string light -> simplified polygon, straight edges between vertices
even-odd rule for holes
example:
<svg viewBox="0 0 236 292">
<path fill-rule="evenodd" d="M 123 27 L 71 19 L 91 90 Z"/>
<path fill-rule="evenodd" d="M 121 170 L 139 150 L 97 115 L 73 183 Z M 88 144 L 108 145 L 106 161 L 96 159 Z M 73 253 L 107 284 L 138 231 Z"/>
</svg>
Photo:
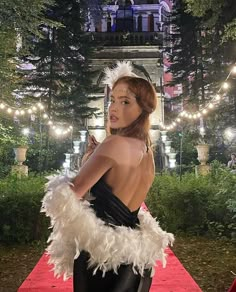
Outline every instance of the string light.
<svg viewBox="0 0 236 292">
<path fill-rule="evenodd" d="M 214 104 L 210 103 L 209 105 L 208 103 L 208 107 L 211 109 L 214 108 Z"/>
<path fill-rule="evenodd" d="M 41 111 L 45 109 L 44 105 L 40 102 L 39 102 L 35 105 L 30 107 L 30 108 L 21 109 L 17 109 L 13 107 L 8 106 L 8 105 L 1 102 L 0 105 L 0 110 L 6 110 L 4 111 L 8 114 L 12 114 L 14 118 L 15 117 L 19 118 L 21 116 L 25 116 L 25 114 L 26 114 L 30 115 L 38 112 L 38 110 L 41 114 Z M 47 113 L 43 113 L 42 117 L 46 120 L 48 119 L 48 123 L 47 121 L 48 126 L 52 127 L 58 137 L 59 136 L 65 135 L 69 133 L 73 130 L 73 127 L 71 125 L 65 130 L 61 127 L 57 127 L 52 120 L 53 119 L 50 119 Z"/>
<path fill-rule="evenodd" d="M 232 69 L 232 73 L 236 73 L 236 67 L 235 65 Z"/>
<path fill-rule="evenodd" d="M 170 130 L 174 129 L 177 125 L 177 124 L 182 122 L 182 118 L 186 118 L 190 120 L 195 120 L 200 119 L 204 114 L 204 116 L 208 114 L 209 110 L 211 110 L 218 106 L 218 103 L 222 100 L 223 100 L 224 95 L 220 94 L 222 90 L 226 91 L 230 86 L 228 82 L 227 82 L 231 75 L 232 74 L 236 74 L 236 65 L 234 65 L 225 80 L 222 84 L 216 95 L 213 98 L 211 102 L 210 102 L 201 109 L 196 112 L 187 112 L 186 110 L 182 110 L 174 120 L 175 121 L 170 122 L 170 125 L 166 125 L 162 123 L 160 126 L 162 130 Z"/>
<path fill-rule="evenodd" d="M 6 113 L 11 114 L 18 116 L 20 116 L 18 115 L 24 116 L 26 113 L 30 115 L 31 114 L 34 112 L 37 112 L 39 109 L 40 111 L 44 109 L 44 106 L 40 103 L 37 104 L 37 106 L 33 106 L 29 108 L 22 109 L 11 107 L 7 105 L 2 102 L 0 105 L 0 109 L 2 110 L 6 109 Z"/>
<path fill-rule="evenodd" d="M 222 87 L 225 89 L 228 89 L 229 88 L 229 84 L 226 82 L 224 82 Z"/>
</svg>

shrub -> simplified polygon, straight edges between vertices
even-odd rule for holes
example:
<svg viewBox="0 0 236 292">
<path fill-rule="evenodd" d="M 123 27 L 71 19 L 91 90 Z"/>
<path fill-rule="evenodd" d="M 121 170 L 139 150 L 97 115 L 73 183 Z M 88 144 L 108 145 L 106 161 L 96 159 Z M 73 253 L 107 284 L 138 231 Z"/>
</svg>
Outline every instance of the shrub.
<svg viewBox="0 0 236 292">
<path fill-rule="evenodd" d="M 209 178 L 212 184 L 217 186 L 216 192 L 211 196 L 209 198 L 208 222 L 209 232 L 215 234 L 220 237 L 223 236 L 229 236 L 233 237 L 236 230 L 236 223 L 235 219 L 236 215 L 236 210 L 234 207 L 236 204 L 236 176 L 229 172 L 229 169 L 223 165 L 217 162 L 213 162 L 212 169 Z"/>
<path fill-rule="evenodd" d="M 45 178 L 37 176 L 18 179 L 14 176 L 11 176 L 0 181 L 0 241 L 6 243 L 26 243 L 35 240 L 43 240 L 49 235 L 47 230 L 49 223 L 46 217 L 42 214 L 40 214 L 41 201 L 44 193 L 44 188 Z"/>
<path fill-rule="evenodd" d="M 236 231 L 235 220 L 236 213 L 235 206 L 236 197 L 235 182 L 236 177 L 224 169 L 210 173 L 208 176 L 200 176 L 197 178 L 192 174 L 183 174 L 181 182 L 177 175 L 164 175 L 156 177 L 148 195 L 146 202 L 152 214 L 159 220 L 162 227 L 172 232 L 183 232 L 197 234 L 208 234 L 215 237 L 223 237 L 221 236 L 233 237 Z"/>
</svg>

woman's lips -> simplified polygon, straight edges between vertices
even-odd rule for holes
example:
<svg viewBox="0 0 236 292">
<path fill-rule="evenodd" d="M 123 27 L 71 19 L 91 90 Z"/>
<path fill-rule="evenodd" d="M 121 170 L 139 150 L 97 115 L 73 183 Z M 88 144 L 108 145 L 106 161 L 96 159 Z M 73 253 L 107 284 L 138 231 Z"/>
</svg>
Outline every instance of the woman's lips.
<svg viewBox="0 0 236 292">
<path fill-rule="evenodd" d="M 119 119 L 115 116 L 114 115 L 110 115 L 110 121 L 113 122 L 117 122 L 118 120 Z"/>
</svg>

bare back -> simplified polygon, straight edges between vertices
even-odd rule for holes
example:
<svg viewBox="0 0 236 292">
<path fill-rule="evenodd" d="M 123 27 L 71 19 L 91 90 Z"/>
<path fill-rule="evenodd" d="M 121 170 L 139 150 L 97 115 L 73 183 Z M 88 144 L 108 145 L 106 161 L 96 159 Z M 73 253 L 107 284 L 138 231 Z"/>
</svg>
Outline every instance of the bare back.
<svg viewBox="0 0 236 292">
<path fill-rule="evenodd" d="M 104 140 L 95 150 L 89 159 L 85 163 L 81 169 L 79 174 L 73 182 L 74 184 L 73 190 L 81 197 L 101 178 L 112 188 L 112 192 L 132 211 L 137 210 L 145 199 L 149 189 L 153 181 L 155 171 L 154 167 L 153 154 L 150 148 L 147 152 L 147 147 L 143 141 L 133 138 L 116 135 L 111 135 Z"/>
<path fill-rule="evenodd" d="M 116 153 L 116 162 L 114 166 L 104 175 L 104 179 L 107 184 L 111 187 L 114 194 L 132 211 L 137 210 L 145 199 L 149 189 L 153 181 L 155 171 L 154 166 L 152 149 L 151 151 L 149 148 L 148 152 L 144 142 L 137 139 L 126 137 L 119 137 L 115 140 L 123 140 L 121 141 L 116 141 L 121 145 L 122 149 L 118 149 L 118 153 Z"/>
</svg>

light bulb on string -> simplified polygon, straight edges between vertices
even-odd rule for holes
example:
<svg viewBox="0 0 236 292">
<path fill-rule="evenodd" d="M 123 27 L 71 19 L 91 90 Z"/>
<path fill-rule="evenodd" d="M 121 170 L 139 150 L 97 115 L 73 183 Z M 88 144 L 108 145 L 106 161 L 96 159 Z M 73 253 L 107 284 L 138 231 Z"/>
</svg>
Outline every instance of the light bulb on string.
<svg viewBox="0 0 236 292">
<path fill-rule="evenodd" d="M 6 109 L 6 113 L 11 114 L 13 114 L 13 117 L 18 117 L 22 116 L 23 117 L 27 112 L 30 116 L 31 114 L 31 120 L 33 120 L 35 119 L 34 112 L 37 112 L 39 109 L 40 111 L 43 110 L 45 108 L 41 102 L 39 102 L 35 105 L 30 107 L 30 108 L 21 109 L 21 108 L 16 109 L 16 108 L 8 106 L 2 102 L 0 104 L 0 109 Z M 59 130 L 57 130 L 57 135 L 65 135 L 73 130 L 73 128 L 70 124 L 66 130 L 64 130 L 59 128 Z M 50 120 L 46 123 L 50 126 L 53 126 L 54 122 L 51 120 Z M 42 115 L 44 119 L 49 119 L 49 116 L 45 113 Z M 55 125 L 54 124 L 54 130 L 58 128 Z"/>
<path fill-rule="evenodd" d="M 211 109 L 214 108 L 214 104 L 210 103 L 209 103 L 208 107 Z"/>
<path fill-rule="evenodd" d="M 234 66 L 231 71 L 232 73 L 236 73 L 236 66 Z"/>
<path fill-rule="evenodd" d="M 60 128 L 56 128 L 55 131 L 56 134 L 59 135 L 63 134 L 63 130 Z"/>
<path fill-rule="evenodd" d="M 200 118 L 203 116 L 207 115 L 210 110 L 218 107 L 220 103 L 220 101 L 224 99 L 227 95 L 227 91 L 230 87 L 230 82 L 227 81 L 230 77 L 231 73 L 232 73 L 236 74 L 236 64 L 235 64 L 228 75 L 215 96 L 211 97 L 211 101 L 209 103 L 205 104 L 203 108 L 198 111 L 193 113 L 189 113 L 188 111 L 183 110 L 178 114 L 178 118 L 175 118 L 175 122 L 179 123 L 180 121 L 181 123 L 181 117 L 184 117 L 190 119 L 190 120 Z M 173 129 L 176 125 L 172 122 L 168 127 L 163 124 L 160 126 L 167 131 Z M 223 88 L 224 92 L 220 92 Z"/>
<path fill-rule="evenodd" d="M 36 104 L 38 105 L 37 106 L 41 109 L 43 108 L 43 106 L 40 102 Z"/>
<path fill-rule="evenodd" d="M 229 84 L 226 82 L 224 82 L 222 86 L 224 90 L 225 89 L 228 89 L 229 88 Z"/>
<path fill-rule="evenodd" d="M 215 98 L 218 102 L 221 98 L 221 97 L 218 93 L 215 97 Z"/>
</svg>

